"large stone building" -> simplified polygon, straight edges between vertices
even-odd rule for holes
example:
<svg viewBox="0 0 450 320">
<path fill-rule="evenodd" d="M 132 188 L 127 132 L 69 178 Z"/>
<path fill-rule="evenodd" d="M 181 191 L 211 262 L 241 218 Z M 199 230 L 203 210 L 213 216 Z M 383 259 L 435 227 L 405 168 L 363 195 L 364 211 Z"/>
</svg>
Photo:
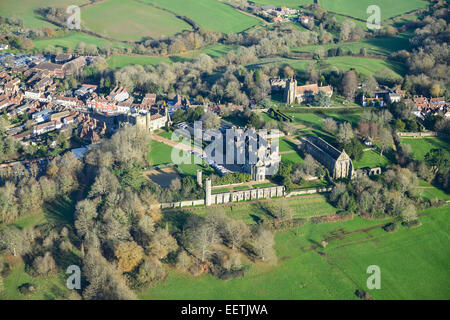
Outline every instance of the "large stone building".
<svg viewBox="0 0 450 320">
<path fill-rule="evenodd" d="M 126 115 L 124 120 L 120 122 L 127 122 L 141 127 L 152 132 L 161 128 L 165 127 L 166 125 L 170 125 L 170 116 L 168 115 L 167 108 L 163 109 L 165 111 L 160 111 L 152 114 L 150 110 L 147 113 L 143 114 L 138 113 Z M 160 113 L 162 112 L 165 114 Z"/>
<path fill-rule="evenodd" d="M 332 96 L 333 90 L 331 86 L 318 86 L 318 84 L 312 84 L 301 86 L 297 86 L 297 81 L 293 79 L 289 79 L 286 83 L 284 96 L 286 104 L 300 103 L 306 101 L 311 101 L 319 91 L 323 91 L 330 97 Z"/>
<path fill-rule="evenodd" d="M 309 136 L 303 140 L 304 150 L 308 153 L 312 155 L 316 160 L 322 164 L 327 168 L 329 172 L 331 177 L 335 179 L 344 178 L 352 178 L 354 168 L 351 160 L 344 150 L 342 152 L 337 149 L 322 139 L 318 137 L 313 136 Z"/>
<path fill-rule="evenodd" d="M 245 159 L 243 165 L 244 172 L 250 173 L 254 181 L 264 181 L 268 175 L 275 175 L 278 171 L 281 160 L 277 144 L 272 144 L 272 139 L 279 139 L 279 132 L 269 132 L 263 136 L 251 129 L 249 129 L 247 135 L 235 137 L 234 141 L 226 141 L 234 147 L 234 163 L 243 163 L 237 158 L 243 155 Z"/>
</svg>

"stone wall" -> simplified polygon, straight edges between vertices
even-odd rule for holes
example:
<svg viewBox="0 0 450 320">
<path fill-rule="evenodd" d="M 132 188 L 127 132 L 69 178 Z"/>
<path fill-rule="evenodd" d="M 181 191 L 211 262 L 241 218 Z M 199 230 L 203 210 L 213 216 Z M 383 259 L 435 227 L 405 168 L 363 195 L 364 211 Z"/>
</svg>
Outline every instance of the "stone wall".
<svg viewBox="0 0 450 320">
<path fill-rule="evenodd" d="M 284 186 L 274 186 L 272 187 L 258 188 L 238 191 L 214 194 L 211 194 L 211 201 L 210 205 L 226 204 L 232 202 L 249 201 L 263 199 L 268 199 L 278 197 L 289 197 L 301 195 L 331 192 L 332 187 L 315 188 L 298 190 L 286 194 Z M 156 204 L 151 206 L 151 209 L 168 209 L 188 207 L 203 205 L 207 205 L 205 199 L 198 199 L 196 200 L 189 200 L 177 202 Z"/>
<path fill-rule="evenodd" d="M 329 192 L 331 191 L 333 187 L 324 187 L 322 188 L 317 188 L 305 189 L 293 191 L 286 195 L 286 197 L 290 197 L 295 196 L 308 194 L 323 193 Z"/>
<path fill-rule="evenodd" d="M 428 131 L 424 132 L 398 132 L 397 134 L 401 137 L 435 137 L 438 135 L 437 132 L 431 131 Z"/>
<path fill-rule="evenodd" d="M 248 201 L 254 200 L 271 198 L 278 197 L 285 197 L 285 188 L 282 186 L 275 186 L 273 187 L 257 188 L 253 189 L 243 190 L 231 192 L 214 194 L 211 195 L 211 204 L 222 204 L 231 202 Z"/>
</svg>

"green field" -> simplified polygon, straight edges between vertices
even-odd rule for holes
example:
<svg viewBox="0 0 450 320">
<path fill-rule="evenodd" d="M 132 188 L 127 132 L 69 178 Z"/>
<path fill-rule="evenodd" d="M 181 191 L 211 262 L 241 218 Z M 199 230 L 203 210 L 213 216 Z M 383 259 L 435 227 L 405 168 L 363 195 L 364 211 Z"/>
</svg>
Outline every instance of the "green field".
<svg viewBox="0 0 450 320">
<path fill-rule="evenodd" d="M 166 145 L 162 143 L 155 141 L 151 141 L 151 150 L 146 159 L 151 161 L 151 165 L 155 166 L 163 164 L 173 164 L 171 157 L 172 147 Z M 203 165 L 195 164 L 195 158 L 202 160 L 196 156 L 191 155 L 191 164 L 178 164 L 177 167 L 182 174 L 187 175 L 196 176 L 196 171 L 200 169 L 206 174 L 214 173 L 214 169 L 207 165 L 202 161 Z"/>
<path fill-rule="evenodd" d="M 180 32 L 184 30 L 191 30 L 191 27 L 185 22 L 177 18 L 172 14 L 166 11 L 138 2 L 131 0 L 108 0 L 86 8 L 82 10 L 81 14 L 84 25 L 90 30 L 107 37 L 118 40 L 131 41 L 138 41 L 145 37 L 152 37 L 169 36 Z"/>
<path fill-rule="evenodd" d="M 281 159 L 283 163 L 290 163 L 294 164 L 297 163 L 301 163 L 305 160 L 296 152 L 294 153 L 281 154 Z"/>
<path fill-rule="evenodd" d="M 392 73 L 393 77 L 398 78 L 405 73 L 405 69 L 401 64 L 381 59 L 377 59 L 366 57 L 340 56 L 342 57 L 335 57 L 327 58 L 323 60 L 328 66 L 321 71 L 331 70 L 333 66 L 344 71 L 354 68 L 359 73 L 366 75 L 374 75 L 378 73 L 382 74 L 387 72 Z M 251 69 L 252 69 L 264 66 L 265 65 L 283 65 L 288 64 L 300 74 L 306 71 L 307 64 L 313 60 L 302 60 L 289 58 L 265 58 L 258 61 L 259 62 L 246 66 Z"/>
<path fill-rule="evenodd" d="M 3 280 L 3 293 L 0 289 L 0 299 L 13 299 L 52 300 L 66 296 L 70 293 L 65 284 L 65 269 L 56 274 L 46 277 L 31 277 L 25 270 L 24 263 L 20 260 L 13 262 L 13 267 L 10 274 Z M 66 199 L 60 199 L 53 202 L 51 206 L 47 206 L 44 211 L 34 215 L 24 216 L 20 218 L 11 225 L 21 229 L 38 226 L 47 223 L 51 223 L 54 225 L 64 224 L 73 225 L 74 210 L 74 202 Z M 37 287 L 37 292 L 29 296 L 25 296 L 20 293 L 17 288 L 24 283 L 31 283 Z M 67 266 L 76 263 L 70 259 L 74 259 L 79 252 L 75 250 L 68 261 L 65 261 Z"/>
<path fill-rule="evenodd" d="M 202 28 L 212 31 L 218 31 L 226 34 L 238 32 L 245 30 L 261 23 L 259 20 L 250 16 L 246 15 L 227 5 L 226 4 L 216 0 L 173 0 L 169 1 L 165 0 L 141 0 L 173 12 L 178 15 L 187 17 L 191 19 Z"/>
<path fill-rule="evenodd" d="M 366 167 L 374 168 L 375 167 L 383 167 L 387 166 L 390 162 L 389 161 L 384 155 L 382 157 L 378 152 L 371 150 L 363 152 L 363 156 L 361 160 L 359 161 L 353 161 L 353 166 L 354 164 L 355 169 Z"/>
<path fill-rule="evenodd" d="M 416 189 L 417 194 L 423 198 L 425 200 L 432 200 L 436 199 L 441 200 L 450 200 L 450 194 L 445 193 L 444 191 L 423 180 L 419 179 L 419 184 L 417 188 Z"/>
<path fill-rule="evenodd" d="M 314 3 L 314 0 L 253 0 L 253 2 L 258 4 L 265 5 L 273 5 L 277 7 L 285 6 L 290 8 L 294 8 L 296 9 L 301 6 Z"/>
<path fill-rule="evenodd" d="M 112 69 L 118 69 L 124 67 L 128 65 L 157 65 L 163 62 L 170 64 L 172 62 L 170 58 L 164 57 L 140 56 L 113 55 L 107 60 L 108 66 Z"/>
<path fill-rule="evenodd" d="M 375 299 L 450 299 L 450 254 L 447 247 L 450 245 L 448 211 L 448 206 L 426 210 L 427 215 L 420 218 L 423 224 L 420 228 L 410 229 L 401 227 L 397 233 L 388 234 L 379 227 L 362 232 L 363 229 L 382 224 L 387 221 L 373 220 L 364 220 L 359 217 L 347 222 L 317 224 L 307 224 L 298 230 L 280 232 L 276 233 L 276 248 L 279 259 L 278 265 L 273 267 L 257 264 L 252 266 L 245 277 L 224 282 L 209 275 L 194 277 L 171 270 L 167 281 L 140 293 L 140 297 L 147 299 L 221 299 L 357 299 L 354 293 L 355 289 L 366 289 L 366 281 L 369 276 L 366 272 L 368 265 L 378 265 L 381 270 L 381 289 L 368 292 Z M 342 236 L 331 239 L 326 249 L 314 249 L 310 248 L 325 238 L 338 234 Z M 325 252 L 321 256 L 318 251 Z"/>
<path fill-rule="evenodd" d="M 367 8 L 371 5 L 376 5 L 380 7 L 381 15 L 381 20 L 383 21 L 402 14 L 425 7 L 429 4 L 423 0 L 399 0 L 395 1 L 387 0 L 361 0 L 357 1 L 353 0 L 321 0 L 320 3 L 321 7 L 329 11 L 350 16 L 365 20 L 371 15 L 366 13 Z"/>
<path fill-rule="evenodd" d="M 450 152 L 450 143 L 444 140 L 437 138 L 424 138 L 420 139 L 408 138 L 402 138 L 400 142 L 411 145 L 412 151 L 416 160 L 424 160 L 425 155 L 432 149 L 441 149 L 446 150 Z"/>
<path fill-rule="evenodd" d="M 396 63 L 379 59 L 375 59 L 359 57 L 334 57 L 326 59 L 326 62 L 333 66 L 337 67 L 338 69 L 347 70 L 353 68 L 359 73 L 363 74 L 367 76 L 374 75 L 378 72 L 382 72 L 385 70 L 392 70 L 394 76 L 398 78 L 403 75 L 405 71 L 403 67 Z"/>
<path fill-rule="evenodd" d="M 86 4 L 90 2 L 89 0 L 47 0 L 43 1 L 37 0 L 21 0 L 19 5 L 18 1 L 4 0 L 0 2 L 0 15 L 7 17 L 13 14 L 19 16 L 24 20 L 24 26 L 32 28 L 55 27 L 54 25 L 43 20 L 42 21 L 41 17 L 34 11 L 41 8 L 52 7 L 66 7 L 69 5 L 75 5 L 80 6 Z"/>
<path fill-rule="evenodd" d="M 332 48 L 342 48 L 347 55 L 348 50 L 355 54 L 359 54 L 361 48 L 366 48 L 368 54 L 388 56 L 393 52 L 398 51 L 403 49 L 407 50 L 410 49 L 410 45 L 409 40 L 411 38 L 411 34 L 402 33 L 392 37 L 382 37 L 367 39 L 357 42 L 347 42 L 335 44 L 317 45 L 304 46 L 292 49 L 292 51 L 297 52 L 311 52 L 315 53 L 319 48 L 323 48 L 326 51 Z"/>
<path fill-rule="evenodd" d="M 50 46 L 57 47 L 76 49 L 78 44 L 81 42 L 88 44 L 96 45 L 98 47 L 106 46 L 113 47 L 130 47 L 130 45 L 122 43 L 117 42 L 113 42 L 103 39 L 99 38 L 79 32 L 72 32 L 64 36 L 34 41 L 34 47 L 40 50 L 49 48 Z"/>
<path fill-rule="evenodd" d="M 308 218 L 329 215 L 336 213 L 338 210 L 330 204 L 327 201 L 325 197 L 319 195 L 309 196 L 290 198 L 282 201 L 287 201 L 288 205 L 293 209 L 295 218 Z M 258 203 L 242 203 L 225 206 L 223 208 L 227 215 L 237 220 L 241 220 L 248 224 L 255 224 L 258 220 L 270 218 L 265 211 Z M 202 216 L 206 213 L 206 209 L 196 209 L 195 213 Z M 277 200 L 271 200 L 270 203 L 276 203 Z"/>
</svg>

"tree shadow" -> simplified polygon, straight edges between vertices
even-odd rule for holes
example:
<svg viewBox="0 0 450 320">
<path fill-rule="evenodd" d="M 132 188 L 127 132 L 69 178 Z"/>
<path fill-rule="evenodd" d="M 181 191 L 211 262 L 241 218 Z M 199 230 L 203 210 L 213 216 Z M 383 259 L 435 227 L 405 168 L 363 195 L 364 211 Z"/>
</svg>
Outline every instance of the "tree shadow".
<svg viewBox="0 0 450 320">
<path fill-rule="evenodd" d="M 163 211 L 163 217 L 161 221 L 162 225 L 167 223 L 174 228 L 179 229 L 177 230 L 182 230 L 187 220 L 192 214 L 190 214 L 184 211 L 180 210 L 173 210 L 169 211 Z"/>
<path fill-rule="evenodd" d="M 73 225 L 75 219 L 74 215 L 75 211 L 75 206 L 74 201 L 68 198 L 59 198 L 52 201 L 51 204 L 47 204 L 45 207 L 45 211 L 44 213 L 47 220 L 52 223 L 56 225 Z"/>
</svg>

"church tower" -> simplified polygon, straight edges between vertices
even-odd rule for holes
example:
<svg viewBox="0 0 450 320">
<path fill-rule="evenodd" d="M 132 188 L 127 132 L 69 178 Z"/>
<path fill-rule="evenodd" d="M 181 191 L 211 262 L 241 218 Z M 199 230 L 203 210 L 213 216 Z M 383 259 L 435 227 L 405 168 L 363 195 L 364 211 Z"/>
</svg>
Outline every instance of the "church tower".
<svg viewBox="0 0 450 320">
<path fill-rule="evenodd" d="M 146 130 L 150 130 L 151 126 L 151 114 L 149 110 L 146 114 Z"/>
<path fill-rule="evenodd" d="M 292 79 L 287 80 L 285 90 L 284 97 L 285 95 L 285 101 L 287 104 L 291 104 L 295 103 L 296 90 L 297 86 L 297 82 L 296 80 L 291 78 Z"/>
</svg>

